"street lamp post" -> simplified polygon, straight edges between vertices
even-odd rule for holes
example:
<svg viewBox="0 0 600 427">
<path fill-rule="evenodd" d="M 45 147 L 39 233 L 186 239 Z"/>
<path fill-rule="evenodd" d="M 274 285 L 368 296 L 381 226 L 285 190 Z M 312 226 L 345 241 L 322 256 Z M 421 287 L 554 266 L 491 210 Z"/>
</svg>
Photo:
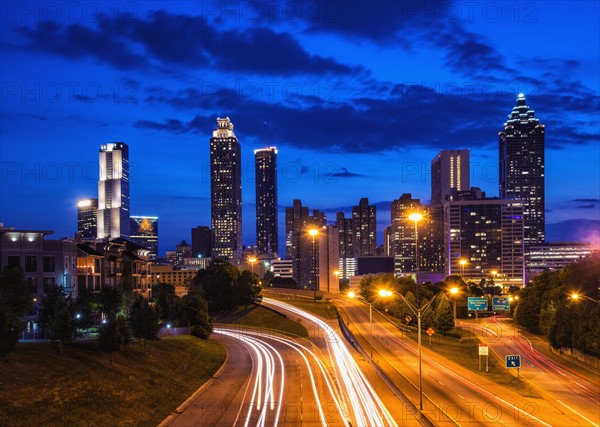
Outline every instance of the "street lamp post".
<svg viewBox="0 0 600 427">
<path fill-rule="evenodd" d="M 410 220 L 414 221 L 415 241 L 415 270 L 416 292 L 416 300 L 418 306 L 419 304 L 419 274 L 420 270 L 419 251 L 418 225 L 418 222 L 423 218 L 422 214 L 418 213 L 412 213 L 408 216 Z"/>
<path fill-rule="evenodd" d="M 314 301 L 316 304 L 317 298 L 316 292 L 317 290 L 317 268 L 316 261 L 315 240 L 315 236 L 318 236 L 319 230 L 315 228 L 309 229 L 309 234 L 312 239 L 312 263 L 313 269 L 312 273 L 313 279 L 313 293 Z"/>
<path fill-rule="evenodd" d="M 401 297 L 402 299 L 413 312 L 417 317 L 418 348 L 419 379 L 419 409 L 423 411 L 423 398 L 422 375 L 422 371 L 421 330 L 421 321 L 422 313 L 426 311 L 432 304 L 435 300 L 442 292 L 440 292 L 433 297 L 424 307 L 415 307 L 409 302 L 406 299 L 403 295 L 397 292 L 393 291 L 380 291 L 380 294 L 388 296 L 395 294 Z"/>
<path fill-rule="evenodd" d="M 251 265 L 251 271 L 253 275 L 254 273 L 254 265 L 257 261 L 257 258 L 253 256 L 248 258 L 248 261 Z"/>
<path fill-rule="evenodd" d="M 453 319 L 454 327 L 456 330 L 457 326 L 457 303 L 455 298 L 452 299 L 453 303 Z M 454 287 L 450 289 L 450 292 L 453 296 L 454 295 L 458 294 L 459 289 L 457 288 L 459 287 Z"/>
<path fill-rule="evenodd" d="M 355 294 L 353 291 L 348 292 L 348 297 L 352 298 L 356 298 L 366 303 L 369 307 L 369 355 L 371 362 L 373 358 L 373 353 L 372 341 L 373 333 L 372 324 L 373 326 L 372 317 L 372 310 L 373 304 L 360 296 Z M 379 296 L 384 297 L 391 296 L 393 292 L 385 290 L 379 290 Z"/>
<path fill-rule="evenodd" d="M 594 299 L 583 294 L 576 293 L 572 293 L 570 296 L 571 299 L 576 300 L 580 299 L 582 298 L 587 299 L 598 304 L 600 304 L 600 301 Z"/>
<path fill-rule="evenodd" d="M 467 260 L 463 258 L 462 258 L 457 262 L 459 262 L 461 271 L 461 277 L 464 277 L 464 267 L 467 263 Z"/>
</svg>

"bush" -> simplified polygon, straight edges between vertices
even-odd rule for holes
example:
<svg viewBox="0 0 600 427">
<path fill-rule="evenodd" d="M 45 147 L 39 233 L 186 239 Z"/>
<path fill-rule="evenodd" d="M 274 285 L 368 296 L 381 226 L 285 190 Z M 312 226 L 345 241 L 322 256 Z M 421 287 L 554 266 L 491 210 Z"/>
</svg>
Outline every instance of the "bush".
<svg viewBox="0 0 600 427">
<path fill-rule="evenodd" d="M 201 339 L 208 339 L 209 336 L 212 331 L 204 326 L 200 325 L 195 325 L 193 326 L 192 326 L 190 331 L 191 335 L 197 337 Z"/>
</svg>

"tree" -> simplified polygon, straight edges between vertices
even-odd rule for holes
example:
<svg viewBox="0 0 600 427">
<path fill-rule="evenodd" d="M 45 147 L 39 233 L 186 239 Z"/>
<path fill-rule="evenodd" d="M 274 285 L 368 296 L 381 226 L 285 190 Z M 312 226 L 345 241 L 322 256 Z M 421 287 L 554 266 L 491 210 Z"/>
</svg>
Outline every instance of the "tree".
<svg viewBox="0 0 600 427">
<path fill-rule="evenodd" d="M 207 339 L 212 332 L 212 320 L 209 315 L 208 312 L 207 302 L 203 299 L 201 295 L 192 295 L 188 294 L 178 301 L 178 321 L 180 326 L 188 326 L 192 328 L 191 331 L 192 335 L 205 339 Z"/>
<path fill-rule="evenodd" d="M 75 330 L 75 326 L 73 322 L 72 315 L 69 309 L 67 299 L 64 297 L 56 300 L 53 313 L 50 320 L 49 327 L 49 338 L 53 341 L 58 341 L 58 347 L 57 347 L 59 355 L 62 355 L 65 344 L 73 340 Z"/>
<path fill-rule="evenodd" d="M 125 318 L 118 316 L 117 317 L 107 322 L 100 330 L 98 341 L 100 349 L 111 354 L 111 365 L 113 360 L 113 353 L 116 351 L 123 351 L 124 347 L 130 342 L 130 337 Z"/>
<path fill-rule="evenodd" d="M 240 274 L 237 268 L 225 261 L 220 259 L 216 259 L 209 265 L 207 269 L 200 270 L 192 282 L 190 286 L 188 294 L 199 294 L 205 299 L 208 304 L 208 309 L 210 313 L 217 313 L 223 311 L 230 310 L 235 306 L 234 299 L 234 290 L 237 281 Z"/>
<path fill-rule="evenodd" d="M 123 310 L 123 301 L 122 292 L 118 288 L 106 286 L 102 287 L 99 296 L 99 301 L 102 311 L 108 320 L 114 320 L 119 312 Z"/>
<path fill-rule="evenodd" d="M 446 294 L 442 292 L 438 297 L 434 315 L 435 323 L 437 330 L 441 332 L 443 335 L 454 327 L 454 322 L 452 306 L 451 305 Z"/>
<path fill-rule="evenodd" d="M 144 355 L 147 351 L 147 340 L 157 340 L 159 331 L 161 326 L 160 313 L 160 309 L 158 306 L 152 307 L 144 297 L 138 296 L 133 302 L 130 309 L 129 322 L 131 326 L 132 336 L 139 340 L 143 340 L 144 344 Z"/>
<path fill-rule="evenodd" d="M 7 266 L 0 275 L 0 356 L 5 356 L 16 348 L 17 343 L 23 328 L 23 322 L 22 318 L 32 309 L 32 300 L 30 292 L 23 277 L 21 269 L 17 267 Z"/>
<path fill-rule="evenodd" d="M 175 309 L 177 298 L 174 285 L 166 283 L 158 283 L 152 287 L 152 293 L 153 299 L 157 307 L 159 307 L 162 319 L 167 320 L 172 320 L 175 316 Z"/>
<path fill-rule="evenodd" d="M 431 327 L 435 326 L 435 315 L 434 311 L 431 306 L 426 309 L 426 310 L 422 311 L 421 315 L 421 319 L 422 329 L 427 329 Z M 422 303 L 422 306 L 426 306 L 430 300 L 424 299 Z"/>
<path fill-rule="evenodd" d="M 74 313 L 79 316 L 76 321 L 76 328 L 88 328 L 99 323 L 98 317 L 100 308 L 97 294 L 85 288 L 81 288 L 78 293 L 78 296 L 74 305 Z"/>
<path fill-rule="evenodd" d="M 246 308 L 256 300 L 261 291 L 261 287 L 258 278 L 251 272 L 245 269 L 237 279 L 234 291 L 234 305 L 242 305 Z"/>
</svg>

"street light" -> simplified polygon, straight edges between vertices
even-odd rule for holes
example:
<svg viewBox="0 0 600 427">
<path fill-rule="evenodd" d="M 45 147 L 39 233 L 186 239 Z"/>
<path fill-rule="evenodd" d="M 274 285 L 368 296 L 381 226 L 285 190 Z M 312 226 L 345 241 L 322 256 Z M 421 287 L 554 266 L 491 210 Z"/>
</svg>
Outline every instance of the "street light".
<svg viewBox="0 0 600 427">
<path fill-rule="evenodd" d="M 317 288 L 317 271 L 316 260 L 315 241 L 315 237 L 319 234 L 319 230 L 315 228 L 311 228 L 308 232 L 312 239 L 312 257 L 313 269 L 312 273 L 313 277 L 313 289 L 314 301 L 316 304 L 317 298 L 316 292 Z"/>
<path fill-rule="evenodd" d="M 463 258 L 462 258 L 458 261 L 461 267 L 461 277 L 464 277 L 464 267 L 467 263 L 467 260 Z"/>
<path fill-rule="evenodd" d="M 419 273 L 420 269 L 419 262 L 419 250 L 418 227 L 418 222 L 423 219 L 422 214 L 416 212 L 409 214 L 408 218 L 412 221 L 414 221 L 415 239 L 415 259 L 416 267 L 415 271 L 416 291 L 416 297 L 417 305 L 419 302 Z"/>
<path fill-rule="evenodd" d="M 593 302 L 600 304 L 600 301 L 594 299 L 583 294 L 580 294 L 575 292 L 570 295 L 570 298 L 574 300 L 577 300 L 582 298 L 587 299 Z"/>
<path fill-rule="evenodd" d="M 372 339 L 373 335 L 372 326 L 372 309 L 373 303 L 370 302 L 355 293 L 355 292 L 351 291 L 347 294 L 349 298 L 356 298 L 366 303 L 369 307 L 369 344 L 370 350 L 369 348 L 370 360 L 372 361 L 373 356 L 372 351 Z M 392 291 L 383 290 L 379 290 L 378 293 L 380 297 L 388 297 L 392 295 Z"/>
<path fill-rule="evenodd" d="M 254 265 L 257 261 L 257 258 L 253 256 L 248 258 L 248 261 L 251 265 L 251 271 L 253 275 L 254 273 L 254 269 L 253 271 Z"/>
<path fill-rule="evenodd" d="M 456 299 L 452 298 L 453 304 L 453 311 L 454 327 L 456 330 L 457 318 L 457 304 Z M 453 287 L 450 289 L 450 293 L 453 295 L 454 295 L 458 294 L 459 290 L 458 287 Z"/>
<path fill-rule="evenodd" d="M 419 376 L 419 406 L 420 410 L 423 410 L 423 402 L 422 379 L 422 363 L 421 340 L 421 317 L 422 313 L 426 311 L 432 304 L 435 300 L 442 292 L 440 292 L 433 297 L 423 308 L 414 306 L 409 302 L 406 299 L 403 295 L 397 292 L 393 291 L 380 291 L 381 296 L 389 296 L 395 294 L 401 297 L 402 299 L 413 312 L 417 317 L 418 347 Z"/>
</svg>

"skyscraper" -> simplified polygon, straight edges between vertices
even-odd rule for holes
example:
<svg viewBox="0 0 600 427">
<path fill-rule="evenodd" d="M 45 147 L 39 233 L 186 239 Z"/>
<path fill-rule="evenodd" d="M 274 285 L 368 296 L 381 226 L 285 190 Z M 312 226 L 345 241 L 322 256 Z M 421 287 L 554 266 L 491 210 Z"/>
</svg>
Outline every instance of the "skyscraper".
<svg viewBox="0 0 600 427">
<path fill-rule="evenodd" d="M 78 233 L 82 239 L 97 239 L 97 219 L 98 199 L 94 198 L 86 199 L 79 200 L 77 204 L 78 212 Z"/>
<path fill-rule="evenodd" d="M 153 259 L 157 257 L 159 248 L 158 221 L 158 217 L 144 216 L 130 216 L 130 240 L 140 246 L 149 250 L 149 259 Z"/>
<path fill-rule="evenodd" d="M 448 196 L 452 196 L 457 191 L 464 191 L 470 189 L 470 150 L 465 149 L 461 150 L 441 150 L 434 158 L 431 162 L 431 206 L 442 205 Z"/>
<path fill-rule="evenodd" d="M 130 205 L 129 182 L 129 160 L 128 145 L 122 142 L 113 142 L 101 145 L 99 153 L 98 209 L 97 214 L 97 239 L 127 237 L 130 235 Z"/>
<path fill-rule="evenodd" d="M 354 238 L 353 222 L 352 218 L 345 218 L 344 212 L 337 212 L 336 217 L 336 225 L 339 235 L 339 247 L 338 251 L 339 255 L 339 270 L 341 279 L 346 279 L 355 274 L 356 264 L 356 258 L 354 254 L 354 248 L 353 244 Z"/>
<path fill-rule="evenodd" d="M 192 239 L 192 257 L 199 257 L 210 258 L 212 253 L 212 232 L 208 226 L 200 226 L 191 229 Z"/>
<path fill-rule="evenodd" d="M 411 193 L 403 193 L 400 198 L 392 201 L 391 206 L 391 227 L 388 238 L 391 251 L 390 255 L 394 255 L 395 271 L 399 273 L 416 272 L 416 267 L 415 229 L 413 221 L 409 220 L 409 215 L 416 212 L 424 215 L 425 207 L 421 205 L 420 199 L 413 199 Z M 419 223 L 418 227 L 419 233 L 419 242 L 421 246 L 424 239 L 421 237 L 425 236 L 423 224 Z"/>
<path fill-rule="evenodd" d="M 256 200 L 256 242 L 258 255 L 265 255 L 269 257 L 278 253 L 278 218 L 277 175 L 277 151 L 276 147 L 271 147 L 267 148 L 254 150 L 255 158 Z"/>
<path fill-rule="evenodd" d="M 544 164 L 545 126 L 534 117 L 534 111 L 527 106 L 525 97 L 521 92 L 517 99 L 517 103 L 504 126 L 504 130 L 499 132 L 499 193 L 501 199 L 522 201 L 523 206 L 524 238 L 526 248 L 530 246 L 543 244 L 545 240 L 545 203 Z"/>
<path fill-rule="evenodd" d="M 234 127 L 229 118 L 217 118 L 217 128 L 213 133 L 210 144 L 211 180 L 211 223 L 213 234 L 213 256 L 236 261 L 241 259 L 242 253 L 242 194 L 241 171 L 241 151 L 239 142 L 233 131 Z"/>
<path fill-rule="evenodd" d="M 369 205 L 368 198 L 361 198 L 358 206 L 354 206 L 352 209 L 352 218 L 354 239 L 353 244 L 355 257 L 362 256 L 372 256 L 376 255 L 376 205 Z"/>
</svg>

